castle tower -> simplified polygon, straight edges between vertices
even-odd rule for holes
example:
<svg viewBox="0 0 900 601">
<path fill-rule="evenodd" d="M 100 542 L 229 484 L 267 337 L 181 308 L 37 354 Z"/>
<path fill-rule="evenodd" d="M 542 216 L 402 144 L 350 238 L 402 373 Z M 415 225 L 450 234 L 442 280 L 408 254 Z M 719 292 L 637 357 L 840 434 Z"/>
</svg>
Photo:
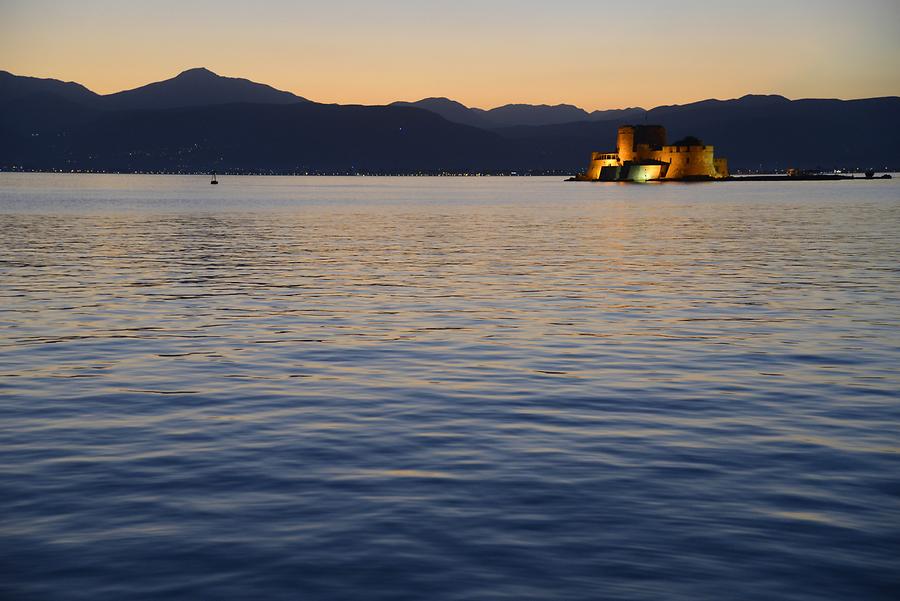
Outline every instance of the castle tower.
<svg viewBox="0 0 900 601">
<path fill-rule="evenodd" d="M 652 158 L 653 153 L 662 148 L 666 143 L 666 131 L 664 127 L 657 125 L 627 125 L 619 127 L 617 141 L 617 151 L 621 162 L 640 160 L 647 160 Z"/>
<path fill-rule="evenodd" d="M 634 138 L 635 130 L 634 126 L 629 126 L 627 125 L 619 127 L 618 131 L 616 152 L 617 151 L 620 162 L 630 161 L 633 160 L 634 154 Z"/>
<path fill-rule="evenodd" d="M 642 145 L 646 145 L 652 149 L 658 149 L 666 144 L 666 131 L 664 127 L 660 125 L 639 125 L 634 127 L 634 143 L 635 147 Z"/>
</svg>

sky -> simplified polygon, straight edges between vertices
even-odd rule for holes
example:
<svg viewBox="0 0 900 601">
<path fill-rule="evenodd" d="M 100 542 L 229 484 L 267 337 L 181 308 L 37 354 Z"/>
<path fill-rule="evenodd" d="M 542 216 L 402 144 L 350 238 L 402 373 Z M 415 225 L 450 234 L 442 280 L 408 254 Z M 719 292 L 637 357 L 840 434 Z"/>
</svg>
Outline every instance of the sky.
<svg viewBox="0 0 900 601">
<path fill-rule="evenodd" d="M 152 0 L 0 0 L 0 68 L 16 74 L 76 81 L 100 93 L 109 93 L 172 77 L 185 69 L 204 66 L 222 75 L 252 79 L 321 102 L 379 104 L 441 95 L 484 109 L 509 103 L 574 104 L 590 110 L 683 103 L 709 98 L 736 98 L 748 93 L 776 93 L 792 98 L 854 98 L 900 95 L 900 0 L 756 0 L 750 1 L 650 0 L 619 2 L 572 0 L 451 0 L 443 3 L 424 0 L 253 0 Z"/>
</svg>

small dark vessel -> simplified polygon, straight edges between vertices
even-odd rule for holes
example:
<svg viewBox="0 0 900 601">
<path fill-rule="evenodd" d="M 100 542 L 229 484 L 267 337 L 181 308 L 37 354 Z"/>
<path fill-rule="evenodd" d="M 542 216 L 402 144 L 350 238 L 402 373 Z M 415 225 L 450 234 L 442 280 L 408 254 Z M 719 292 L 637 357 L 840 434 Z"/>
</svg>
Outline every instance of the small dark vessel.
<svg viewBox="0 0 900 601">
<path fill-rule="evenodd" d="M 215 172 L 212 173 L 212 178 L 210 184 L 215 185 L 219 184 L 218 183 Z"/>
</svg>

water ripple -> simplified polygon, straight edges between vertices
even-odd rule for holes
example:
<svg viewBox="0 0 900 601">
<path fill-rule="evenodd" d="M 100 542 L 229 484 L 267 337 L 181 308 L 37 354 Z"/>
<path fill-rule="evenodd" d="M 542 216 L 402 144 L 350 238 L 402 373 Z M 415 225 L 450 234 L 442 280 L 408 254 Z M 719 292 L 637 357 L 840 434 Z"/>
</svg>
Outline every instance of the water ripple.
<svg viewBox="0 0 900 601">
<path fill-rule="evenodd" d="M 900 545 L 900 338 L 900 195 L 892 182 L 677 186 L 578 186 L 541 178 L 365 178 L 226 178 L 213 191 L 202 177 L 0 175 L 0 597 L 15 599 L 378 599 L 493 600 L 894 599 L 900 586 L 895 563 Z"/>
</svg>

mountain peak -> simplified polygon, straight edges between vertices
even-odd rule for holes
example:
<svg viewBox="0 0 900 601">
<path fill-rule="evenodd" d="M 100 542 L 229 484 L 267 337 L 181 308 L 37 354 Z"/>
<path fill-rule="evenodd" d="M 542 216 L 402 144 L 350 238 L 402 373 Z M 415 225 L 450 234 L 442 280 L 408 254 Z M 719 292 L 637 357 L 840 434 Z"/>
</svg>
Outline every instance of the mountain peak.
<svg viewBox="0 0 900 601">
<path fill-rule="evenodd" d="M 454 100 L 444 97 L 429 97 L 414 102 L 400 101 L 392 103 L 392 106 L 399 106 L 412 107 L 426 110 L 439 115 L 448 121 L 478 127 L 489 127 L 490 123 L 485 120 L 480 109 L 470 108 Z"/>
<path fill-rule="evenodd" d="M 204 67 L 195 67 L 183 71 L 176 76 L 176 79 L 183 78 L 208 78 L 212 77 L 217 78 L 221 76 Z"/>
<path fill-rule="evenodd" d="M 457 106 L 464 106 L 463 104 L 457 101 L 450 99 L 446 97 L 428 97 L 417 102 L 422 103 L 429 103 L 450 105 Z"/>
<path fill-rule="evenodd" d="M 748 94 L 737 99 L 743 103 L 764 104 L 783 103 L 791 101 L 783 96 L 775 94 Z"/>
<path fill-rule="evenodd" d="M 133 89 L 105 96 L 108 107 L 118 109 L 159 109 L 235 103 L 289 104 L 309 101 L 291 93 L 245 79 L 221 76 L 204 67 L 196 67 L 184 71 L 172 78 Z"/>
</svg>

